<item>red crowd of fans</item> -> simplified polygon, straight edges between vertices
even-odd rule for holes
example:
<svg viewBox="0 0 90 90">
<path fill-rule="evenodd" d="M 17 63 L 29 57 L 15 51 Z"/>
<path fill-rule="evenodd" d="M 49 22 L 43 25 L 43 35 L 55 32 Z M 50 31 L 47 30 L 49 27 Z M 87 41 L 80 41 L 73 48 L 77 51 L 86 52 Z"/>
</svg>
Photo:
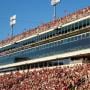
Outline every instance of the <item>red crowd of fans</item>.
<svg viewBox="0 0 90 90">
<path fill-rule="evenodd" d="M 29 36 L 34 35 L 37 33 L 45 31 L 51 28 L 53 28 L 64 24 L 78 19 L 86 16 L 90 15 L 90 6 L 86 8 L 85 8 L 74 13 L 73 13 L 61 18 L 59 18 L 53 21 L 42 25 L 37 27 L 37 28 L 32 29 L 22 33 L 22 34 L 14 36 L 13 38 L 8 38 L 7 40 L 3 40 L 0 42 L 0 46 L 2 46 L 6 44 L 8 44 L 13 41 L 15 42 Z"/>
<path fill-rule="evenodd" d="M 19 71 L 15 72 L 11 72 L 10 74 L 5 74 L 1 76 L 0 77 L 0 90 L 90 90 L 90 64 L 77 64 L 79 65 L 70 66 L 66 66 L 60 67 L 62 66 L 52 67 L 48 67 L 39 69 L 35 69 L 31 70 L 32 69 L 27 70 L 27 72 L 23 71 L 24 72 Z"/>
</svg>

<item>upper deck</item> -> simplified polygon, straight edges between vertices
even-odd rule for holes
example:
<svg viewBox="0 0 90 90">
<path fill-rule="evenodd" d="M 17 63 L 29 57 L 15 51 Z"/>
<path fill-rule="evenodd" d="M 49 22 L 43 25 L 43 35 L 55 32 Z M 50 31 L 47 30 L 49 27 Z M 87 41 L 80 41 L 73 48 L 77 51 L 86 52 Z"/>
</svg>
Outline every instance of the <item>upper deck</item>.
<svg viewBox="0 0 90 90">
<path fill-rule="evenodd" d="M 12 41 L 15 42 L 21 41 L 28 38 L 30 36 L 32 36 L 42 32 L 47 31 L 56 27 L 59 27 L 65 24 L 76 21 L 77 20 L 85 17 L 90 16 L 90 6 L 86 8 L 85 8 L 74 13 L 70 14 L 66 16 L 55 20 L 48 23 L 42 25 L 35 28 L 22 33 L 22 34 L 17 35 L 12 38 L 9 38 L 5 40 L 2 40 L 0 43 L 0 47 L 6 46 L 13 43 L 12 42 Z"/>
</svg>

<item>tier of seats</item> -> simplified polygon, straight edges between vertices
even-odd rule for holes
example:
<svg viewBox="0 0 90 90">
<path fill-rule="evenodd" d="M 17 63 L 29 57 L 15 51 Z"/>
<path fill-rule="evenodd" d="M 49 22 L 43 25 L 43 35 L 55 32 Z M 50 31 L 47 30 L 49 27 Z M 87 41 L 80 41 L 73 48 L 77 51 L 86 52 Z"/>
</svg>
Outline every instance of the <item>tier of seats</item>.
<svg viewBox="0 0 90 90">
<path fill-rule="evenodd" d="M 5 74 L 0 76 L 0 90 L 90 90 L 90 64 L 76 64 L 78 65 L 70 66 L 66 66 L 60 67 L 62 66 L 50 67 L 46 67 L 38 69 L 29 69 L 26 71 L 23 70 L 23 71 L 10 72 L 9 74 Z"/>
</svg>

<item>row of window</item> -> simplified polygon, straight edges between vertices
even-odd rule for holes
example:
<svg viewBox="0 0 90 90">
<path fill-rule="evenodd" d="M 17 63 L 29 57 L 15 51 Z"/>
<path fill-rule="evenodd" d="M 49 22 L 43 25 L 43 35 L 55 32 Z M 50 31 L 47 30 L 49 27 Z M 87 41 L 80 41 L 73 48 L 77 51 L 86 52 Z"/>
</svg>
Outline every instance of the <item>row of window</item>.
<svg viewBox="0 0 90 90">
<path fill-rule="evenodd" d="M 1 55 L 0 60 L 4 60 L 2 61 L 6 60 L 10 61 L 11 59 L 11 61 L 15 60 L 16 57 L 26 57 L 30 59 L 33 59 L 46 56 L 58 54 L 71 51 L 81 49 L 88 48 L 89 47 L 90 49 L 90 32 L 86 32 L 88 33 L 85 33 L 78 35 L 67 38 L 60 40 L 56 41 L 46 44 L 38 46 L 32 48 L 28 48 L 24 50 L 20 49 L 22 50 L 16 50 L 16 51 L 11 53 L 11 52 L 7 54 L 3 57 Z M 6 58 L 8 59 L 5 59 Z"/>
<path fill-rule="evenodd" d="M 27 48 L 30 52 L 34 53 L 35 51 L 39 51 L 39 50 L 48 48 L 48 50 L 51 46 L 52 47 L 60 45 L 64 45 L 64 44 L 76 41 L 88 38 L 90 38 L 90 32 L 86 33 L 85 33 L 78 35 L 67 38 L 60 40 L 52 42 L 51 42 L 47 44 L 42 45 L 31 48 L 28 46 L 24 48 L 23 46 L 23 48 L 19 48 L 12 50 L 11 50 L 5 53 L 7 54 L 14 53 L 12 52 L 17 52 L 23 50 L 23 52 L 25 48 L 26 50 L 27 51 Z M 29 52 L 27 52 L 27 53 L 28 53 Z"/>
<path fill-rule="evenodd" d="M 29 49 L 24 50 L 17 52 L 13 54 L 15 58 L 16 57 L 18 56 L 19 57 L 25 56 L 31 59 L 33 59 L 41 57 L 53 55 L 62 53 L 66 52 L 70 52 L 75 50 L 79 50 L 90 47 L 90 31 L 89 33 L 76 36 L 65 39 L 58 41 L 50 43 L 44 45 L 40 45 L 40 46 Z M 83 35 L 85 35 L 84 39 L 83 36 Z"/>
<path fill-rule="evenodd" d="M 81 40 L 86 38 L 90 38 L 90 32 L 86 32 L 88 33 L 85 33 L 78 35 L 67 38 L 60 40 L 56 41 L 46 44 L 38 46 L 31 48 L 28 46 L 24 48 L 19 48 L 12 50 L 11 50 L 8 52 L 6 53 L 9 54 L 15 52 L 20 51 L 24 49 L 28 50 L 26 49 L 30 50 L 30 52 L 34 53 L 35 51 L 39 51 L 39 50 L 48 48 L 48 50 L 51 46 L 52 47 L 64 44 L 76 41 Z M 28 49 L 29 48 L 31 49 Z M 27 53 L 28 53 L 28 52 L 27 51 Z"/>
<path fill-rule="evenodd" d="M 79 40 L 85 39 L 86 38 L 90 38 L 90 32 L 86 33 L 85 33 L 78 35 L 67 38 L 57 41 L 52 42 L 47 44 L 34 47 L 29 50 L 33 52 L 35 50 L 43 49 L 51 47 L 60 45 L 72 42 Z"/>
<path fill-rule="evenodd" d="M 20 43 L 15 44 L 10 47 L 7 47 L 5 50 L 5 48 L 1 50 L 1 52 L 10 50 L 16 48 L 20 47 L 21 46 L 22 48 L 22 45 L 25 45 L 37 42 L 41 40 L 45 39 L 55 36 L 62 34 L 61 35 L 66 33 L 71 32 L 76 30 L 90 25 L 90 19 L 86 19 L 81 21 L 80 21 L 70 25 L 59 28 L 61 29 L 56 29 L 54 30 L 41 35 L 39 35 L 28 40 L 20 42 Z"/>
<path fill-rule="evenodd" d="M 13 71 L 22 70 L 28 69 L 39 68 L 46 67 L 57 66 L 65 64 L 63 63 L 64 62 L 58 59 L 54 61 L 53 61 L 39 62 L 40 63 L 27 64 L 13 67 L 9 68 L 0 69 L 0 73 L 5 72 Z M 10 61 L 9 63 L 11 64 Z M 11 62 L 14 63 L 16 62 Z M 67 60 L 68 60 L 68 59 L 67 58 Z"/>
<path fill-rule="evenodd" d="M 50 37 L 52 37 L 58 35 L 63 34 L 74 31 L 78 29 L 81 29 L 82 28 L 90 25 L 90 19 L 85 19 L 87 20 L 80 21 L 70 25 L 63 27 L 59 28 L 61 29 L 56 29 L 47 33 L 40 35 L 37 36 L 32 38 L 32 39 L 26 41 L 28 42 L 24 43 L 23 41 L 23 45 L 24 45 L 37 42 L 38 41 L 49 38 Z"/>
</svg>

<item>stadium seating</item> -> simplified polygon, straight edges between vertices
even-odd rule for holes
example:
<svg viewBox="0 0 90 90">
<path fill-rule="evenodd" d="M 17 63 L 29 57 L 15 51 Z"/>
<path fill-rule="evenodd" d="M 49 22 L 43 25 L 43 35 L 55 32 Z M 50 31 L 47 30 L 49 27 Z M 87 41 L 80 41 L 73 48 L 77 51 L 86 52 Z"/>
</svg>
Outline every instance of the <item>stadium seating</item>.
<svg viewBox="0 0 90 90">
<path fill-rule="evenodd" d="M 90 7 L 86 7 L 88 8 L 85 8 L 81 10 L 77 11 L 74 13 L 68 15 L 61 18 L 59 18 L 55 20 L 45 24 L 43 24 L 33 29 L 29 30 L 27 30 L 27 31 L 22 33 L 22 34 L 17 35 L 12 38 L 9 38 L 5 40 L 2 40 L 0 43 L 0 47 L 2 47 L 4 45 L 12 43 L 12 41 L 15 42 L 22 39 L 36 34 L 38 32 L 36 31 L 42 32 L 52 28 L 57 27 L 64 24 L 71 22 L 84 17 L 89 15 L 90 13 Z"/>
<path fill-rule="evenodd" d="M 90 64 L 76 64 L 78 65 L 70 66 L 66 66 L 60 67 L 62 66 L 51 67 L 47 67 L 36 69 L 30 69 L 26 71 L 22 71 L 12 72 L 8 74 L 1 75 L 0 78 L 0 90 L 90 90 Z"/>
</svg>

